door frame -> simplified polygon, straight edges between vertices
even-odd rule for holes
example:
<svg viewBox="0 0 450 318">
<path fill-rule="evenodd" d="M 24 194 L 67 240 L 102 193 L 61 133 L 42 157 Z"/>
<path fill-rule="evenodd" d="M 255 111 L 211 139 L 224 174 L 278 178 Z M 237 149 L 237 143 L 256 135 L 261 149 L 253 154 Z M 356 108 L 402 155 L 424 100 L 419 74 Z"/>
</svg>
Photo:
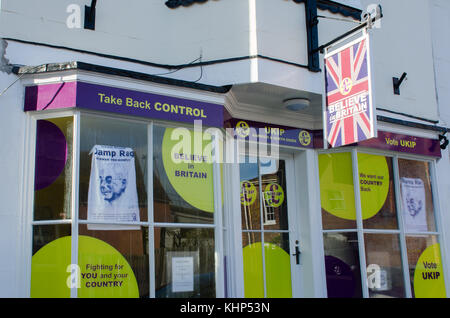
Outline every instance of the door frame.
<svg viewBox="0 0 450 318">
<path fill-rule="evenodd" d="M 226 188 L 232 193 L 233 199 L 229 207 L 225 209 L 224 214 L 230 216 L 227 223 L 230 230 L 229 235 L 229 252 L 231 267 L 229 271 L 233 278 L 229 280 L 230 286 L 229 294 L 235 297 L 241 298 L 245 297 L 244 283 L 243 262 L 242 241 L 242 228 L 240 198 L 240 173 L 239 171 L 240 163 L 230 165 L 230 177 L 228 180 Z M 300 236 L 300 227 L 298 211 L 299 202 L 297 202 L 296 189 L 297 184 L 296 179 L 297 177 L 295 161 L 295 151 L 283 150 L 281 148 L 277 159 L 285 160 L 286 178 L 286 197 L 288 204 L 288 229 L 286 230 L 289 234 L 291 276 L 292 296 L 294 298 L 302 297 L 302 286 L 301 282 L 302 276 L 302 259 L 300 255 L 300 265 L 296 265 L 296 258 L 294 254 L 296 241 L 299 241 L 299 247 L 301 252 L 303 246 Z M 264 232 L 262 228 L 260 232 Z"/>
</svg>

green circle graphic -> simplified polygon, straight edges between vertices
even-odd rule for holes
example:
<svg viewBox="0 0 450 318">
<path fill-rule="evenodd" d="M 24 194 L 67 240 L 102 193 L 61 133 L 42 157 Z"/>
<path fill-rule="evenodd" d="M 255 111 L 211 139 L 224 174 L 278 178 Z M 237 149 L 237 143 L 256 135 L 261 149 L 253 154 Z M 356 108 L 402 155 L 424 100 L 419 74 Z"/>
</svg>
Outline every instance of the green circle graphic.
<svg viewBox="0 0 450 318">
<path fill-rule="evenodd" d="M 290 262 L 289 254 L 277 245 L 269 243 L 264 243 L 266 284 L 267 297 L 272 298 L 288 298 L 292 297 Z M 259 242 L 248 245 L 243 248 L 244 278 L 245 297 L 250 298 L 264 298 L 264 288 L 262 248 L 262 243 Z"/>
<path fill-rule="evenodd" d="M 446 298 L 445 284 L 441 259 L 439 244 L 435 244 L 426 248 L 422 253 L 416 265 L 414 276 L 414 292 L 416 298 Z"/>
<path fill-rule="evenodd" d="M 333 154 L 324 154 L 319 156 L 320 190 L 322 208 L 329 213 L 340 218 L 350 220 L 356 220 L 356 212 L 353 179 L 351 153 L 337 153 Z M 385 157 L 370 154 L 358 153 L 358 159 L 359 181 L 361 201 L 362 216 L 363 220 L 371 218 L 379 212 L 385 203 L 388 195 L 390 179 L 389 168 Z"/>
<path fill-rule="evenodd" d="M 249 181 L 242 181 L 241 184 L 241 192 L 240 197 L 241 201 L 241 205 L 247 206 L 251 206 L 255 201 L 257 197 L 257 190 L 253 183 Z"/>
<path fill-rule="evenodd" d="M 135 298 L 139 297 L 138 285 L 133 271 L 126 259 L 112 246 L 98 239 L 87 236 L 79 236 L 78 266 L 71 267 L 71 237 L 67 236 L 55 240 L 42 247 L 32 258 L 31 281 L 31 297 L 38 298 L 69 298 L 71 288 L 77 288 L 78 298 Z"/>
<path fill-rule="evenodd" d="M 187 203 L 200 210 L 208 212 L 214 212 L 214 197 L 213 176 L 212 151 L 208 147 L 212 141 L 207 139 L 208 134 L 200 132 L 197 136 L 193 131 L 188 131 L 182 135 L 173 135 L 175 128 L 166 128 L 163 139 L 162 146 L 162 157 L 164 168 L 170 183 L 175 190 Z M 196 137 L 197 143 L 202 147 L 195 147 Z"/>
<path fill-rule="evenodd" d="M 283 188 L 278 184 L 276 183 L 269 183 L 265 188 L 264 193 L 264 197 L 266 201 L 267 206 L 272 207 L 279 207 L 283 204 L 284 200 L 285 197 Z"/>
</svg>

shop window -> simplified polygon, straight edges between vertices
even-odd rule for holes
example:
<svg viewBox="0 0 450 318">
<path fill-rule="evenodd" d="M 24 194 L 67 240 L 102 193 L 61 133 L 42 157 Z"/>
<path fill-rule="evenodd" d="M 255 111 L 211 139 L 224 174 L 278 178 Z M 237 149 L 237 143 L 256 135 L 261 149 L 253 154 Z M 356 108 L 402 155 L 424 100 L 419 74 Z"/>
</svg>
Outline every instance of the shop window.
<svg viewBox="0 0 450 318">
<path fill-rule="evenodd" d="M 324 154 L 319 156 L 320 191 L 321 197 L 322 212 L 323 228 L 328 230 L 335 229 L 341 229 L 356 228 L 356 210 L 354 200 L 354 188 L 352 170 L 351 153 L 337 153 L 335 154 Z"/>
<path fill-rule="evenodd" d="M 55 286 L 51 284 L 51 280 L 65 282 L 67 278 L 66 268 L 71 258 L 71 225 L 67 223 L 72 219 L 72 185 L 73 151 L 73 117 L 68 117 L 36 120 L 36 134 L 34 188 L 32 253 L 30 293 L 31 297 L 70 297 L 70 289 L 63 284 Z"/>
<path fill-rule="evenodd" d="M 35 167 L 34 202 L 34 221 L 47 220 L 59 220 L 71 218 L 72 181 L 73 135 L 73 117 L 58 118 L 36 121 L 36 144 Z"/>
<path fill-rule="evenodd" d="M 31 297 L 77 297 L 81 298 L 130 297 L 216 297 L 217 248 L 214 199 L 215 195 L 213 169 L 211 148 L 202 146 L 211 144 L 211 135 L 200 133 L 203 153 L 199 155 L 185 148 L 177 148 L 177 139 L 172 135 L 173 129 L 142 122 L 77 113 L 73 116 L 36 121 L 36 161 L 34 194 L 31 293 Z M 173 163 L 174 156 L 183 159 L 179 164 Z M 192 138 L 191 130 L 183 128 L 186 133 Z"/>
<path fill-rule="evenodd" d="M 154 168 L 154 216 L 155 222 L 212 224 L 214 220 L 214 208 L 213 167 L 211 159 L 211 150 L 204 152 L 211 141 L 207 137 L 205 141 L 202 134 L 196 136 L 192 130 L 184 129 L 167 128 L 154 126 L 154 140 L 153 144 L 154 152 L 153 164 Z M 188 139 L 190 149 L 181 148 L 183 139 Z M 199 149 L 194 149 L 196 137 L 200 143 Z"/>
<path fill-rule="evenodd" d="M 164 227 L 162 228 L 155 228 L 155 249 L 156 285 L 156 298 L 206 298 L 215 297 L 215 256 L 214 229 L 186 228 L 178 228 Z"/>
<path fill-rule="evenodd" d="M 241 204 L 241 222 L 243 230 L 257 230 L 261 229 L 260 202 L 259 172 L 258 164 L 252 162 L 247 158 L 243 158 L 240 165 L 241 187 L 241 192 L 240 196 Z"/>
<path fill-rule="evenodd" d="M 367 283 L 369 291 L 369 297 L 375 298 L 378 297 L 397 297 L 395 298 L 405 297 L 405 290 L 401 256 L 399 235 L 395 234 L 366 234 L 364 236 L 366 258 L 367 270 Z"/>
<path fill-rule="evenodd" d="M 321 193 L 323 231 L 328 297 L 431 297 L 445 297 L 444 280 L 440 255 L 439 236 L 436 226 L 432 187 L 431 162 L 370 154 L 355 151 L 351 152 L 319 154 L 319 169 Z"/>
<path fill-rule="evenodd" d="M 401 201 L 403 213 L 403 217 L 405 224 L 405 231 L 410 232 L 436 231 L 434 211 L 434 206 L 432 192 L 430 172 L 430 164 L 426 162 L 421 162 L 410 160 L 398 159 L 401 195 Z"/>
<path fill-rule="evenodd" d="M 93 224 L 80 224 L 79 229 L 78 252 L 78 262 L 81 272 L 80 289 L 78 289 L 78 298 L 108 298 L 113 297 L 128 298 L 149 297 L 149 262 L 148 239 L 148 228 L 143 226 L 135 230 L 120 229 L 121 226 L 115 226 L 116 229 L 106 230 L 103 227 L 98 230 L 90 230 Z"/>
<path fill-rule="evenodd" d="M 349 233 L 341 232 L 339 233 L 324 233 L 323 237 L 325 249 L 325 264 L 328 294 L 329 298 L 362 298 L 360 265 L 359 258 L 358 239 L 356 233 Z"/>
<path fill-rule="evenodd" d="M 442 276 L 443 268 L 439 246 L 438 236 L 434 235 L 412 235 L 406 237 L 406 242 L 408 258 L 410 279 L 412 294 L 414 297 L 429 298 L 437 298 L 446 297 L 444 276 Z"/>
<path fill-rule="evenodd" d="M 398 229 L 397 211 L 395 197 L 395 187 L 393 175 L 392 158 L 383 156 L 358 153 L 358 167 L 363 227 L 366 229 Z"/>
<path fill-rule="evenodd" d="M 33 228 L 33 240 L 32 253 L 30 295 L 32 297 L 39 298 L 44 297 L 55 298 L 70 297 L 70 289 L 63 283 L 67 280 L 68 274 L 66 271 L 67 266 L 71 261 L 71 251 L 70 247 L 71 243 L 71 228 L 70 224 L 48 224 L 46 225 L 35 225 Z M 55 281 L 62 282 L 62 284 L 51 284 Z"/>
<path fill-rule="evenodd" d="M 156 284 L 155 289 L 155 297 L 160 298 L 191 297 L 215 297 L 216 292 L 215 277 L 215 269 L 214 208 L 214 180 L 211 147 L 211 136 L 206 133 L 198 133 L 185 128 L 179 129 L 155 126 L 153 132 L 154 136 L 153 147 L 154 220 L 158 225 L 154 231 Z M 189 224 L 189 227 L 179 227 L 178 224 Z M 182 140 L 189 141 L 182 144 Z"/>
</svg>

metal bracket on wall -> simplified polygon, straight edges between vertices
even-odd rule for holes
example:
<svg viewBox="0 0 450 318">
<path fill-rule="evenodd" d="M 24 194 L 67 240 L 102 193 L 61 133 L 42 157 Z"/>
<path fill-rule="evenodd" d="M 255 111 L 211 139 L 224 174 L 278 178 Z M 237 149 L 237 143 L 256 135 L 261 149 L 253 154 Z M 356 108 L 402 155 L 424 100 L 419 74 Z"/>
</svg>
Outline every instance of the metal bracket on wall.
<svg viewBox="0 0 450 318">
<path fill-rule="evenodd" d="M 92 0 L 90 8 L 89 6 L 85 6 L 85 7 L 84 28 L 87 29 L 91 30 L 95 30 L 95 24 L 96 10 L 96 6 L 97 0 Z"/>
<path fill-rule="evenodd" d="M 440 135 L 439 134 L 440 147 L 443 151 L 444 150 L 448 147 L 449 143 L 449 139 L 444 135 L 446 135 L 446 131 L 444 134 Z"/>
<path fill-rule="evenodd" d="M 308 57 L 308 67 L 310 71 L 315 72 L 320 72 L 320 61 L 319 52 L 313 52 L 318 47 L 319 43 L 318 37 L 318 15 L 317 0 L 305 0 L 306 21 L 307 35 Z"/>
<path fill-rule="evenodd" d="M 400 78 L 393 77 L 393 81 L 394 93 L 396 95 L 400 95 L 400 87 L 402 83 L 406 78 L 407 74 L 405 71 Z"/>
</svg>

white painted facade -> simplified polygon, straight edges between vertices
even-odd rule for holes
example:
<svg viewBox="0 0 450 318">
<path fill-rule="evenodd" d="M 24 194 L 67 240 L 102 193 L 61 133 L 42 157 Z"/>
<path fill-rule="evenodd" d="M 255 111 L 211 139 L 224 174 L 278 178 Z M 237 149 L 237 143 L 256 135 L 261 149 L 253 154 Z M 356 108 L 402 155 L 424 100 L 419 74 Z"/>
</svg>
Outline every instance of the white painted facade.
<svg viewBox="0 0 450 318">
<path fill-rule="evenodd" d="M 450 71 L 450 37 L 446 36 L 446 31 L 450 26 L 450 2 L 439 0 L 430 1 L 430 9 L 433 53 L 434 69 L 434 73 L 436 81 L 436 97 L 438 106 L 439 122 L 441 126 L 449 128 L 450 124 L 450 80 L 447 78 Z M 448 227 L 450 224 L 449 210 L 450 212 L 450 181 L 448 176 L 450 176 L 450 147 L 442 151 L 442 159 L 438 161 L 437 166 L 439 173 L 438 179 L 442 213 L 444 221 L 443 226 Z M 449 132 L 444 136 L 449 137 Z M 450 247 L 447 244 L 447 249 Z M 446 239 L 448 239 L 448 233 Z"/>
<path fill-rule="evenodd" d="M 50 63 L 77 61 L 216 86 L 233 85 L 232 90 L 225 97 L 227 110 L 235 117 L 295 127 L 318 129 L 322 127 L 321 109 L 323 86 L 323 72 L 313 73 L 305 67 L 308 63 L 304 5 L 290 0 L 222 0 L 173 9 L 167 8 L 162 0 L 118 1 L 98 1 L 95 31 L 83 29 L 84 5 L 90 5 L 90 1 L 60 0 L 29 1 L 25 0 L 0 0 L 0 38 L 7 39 L 0 42 L 0 93 L 19 78 L 7 70 L 10 65 L 35 66 Z M 380 27 L 371 29 L 373 77 L 377 114 L 395 119 L 430 125 L 430 120 L 445 128 L 450 125 L 449 91 L 450 83 L 446 76 L 450 70 L 450 42 L 435 34 L 450 27 L 450 7 L 446 0 L 433 0 L 432 5 L 426 0 L 380 0 L 384 15 Z M 0 189 L 0 269 L 0 297 L 27 297 L 27 262 L 30 233 L 26 233 L 24 225 L 30 218 L 23 212 L 30 208 L 26 200 L 28 188 L 22 181 L 27 179 L 27 153 L 30 117 L 23 112 L 24 86 L 32 81 L 25 76 L 0 95 L 0 144 L 4 150 L 0 158 L 2 182 Z M 450 264 L 450 226 L 448 214 L 450 182 L 445 176 L 450 174 L 450 156 L 448 147 L 437 162 L 442 235 L 446 241 L 444 259 Z M 306 249 L 305 268 L 309 268 L 313 275 L 303 272 L 304 290 L 299 293 L 305 297 L 325 297 L 323 270 L 312 270 L 324 255 Z M 315 151 L 306 151 L 296 157 L 295 164 L 310 187 L 301 195 L 307 206 L 316 207 L 321 203 L 317 193 L 312 190 L 317 184 L 316 176 L 307 167 L 317 167 Z M 323 44 L 354 27 L 356 23 L 319 18 L 319 44 Z M 302 224 L 302 240 L 321 241 L 321 232 L 312 230 L 320 220 L 300 206 L 300 212 L 308 222 Z M 438 133 L 426 129 L 406 127 L 383 122 L 378 124 L 383 130 L 436 139 Z M 309 97 L 313 103 L 310 109 L 294 114 L 282 108 L 282 101 L 290 97 Z M 144 91 L 154 89 L 146 83 L 100 75 L 100 82 L 129 88 L 137 86 Z M 72 12 L 66 10 L 71 3 L 81 7 L 81 28 L 67 28 L 67 20 Z M 225 59 L 220 63 L 184 68 L 179 70 L 164 68 L 163 65 L 185 65 L 195 61 L 207 62 Z M 408 72 L 407 80 L 401 85 L 401 96 L 393 95 L 392 77 L 400 77 L 403 72 Z M 341 2 L 364 9 L 374 2 L 369 0 Z M 43 76 L 43 82 L 60 81 L 66 74 L 55 73 L 49 77 Z M 337 14 L 319 10 L 319 15 L 348 19 Z M 181 96 L 197 96 L 201 93 L 185 89 Z M 243 297 L 241 288 L 231 286 L 235 296 Z M 75 77 L 92 80 L 91 74 L 76 74 Z M 450 266 L 446 266 L 446 276 L 450 278 Z M 298 180 L 297 189 L 306 186 Z M 205 99 L 218 100 L 212 97 L 205 94 Z M 172 90 L 159 87 L 159 92 Z"/>
</svg>

